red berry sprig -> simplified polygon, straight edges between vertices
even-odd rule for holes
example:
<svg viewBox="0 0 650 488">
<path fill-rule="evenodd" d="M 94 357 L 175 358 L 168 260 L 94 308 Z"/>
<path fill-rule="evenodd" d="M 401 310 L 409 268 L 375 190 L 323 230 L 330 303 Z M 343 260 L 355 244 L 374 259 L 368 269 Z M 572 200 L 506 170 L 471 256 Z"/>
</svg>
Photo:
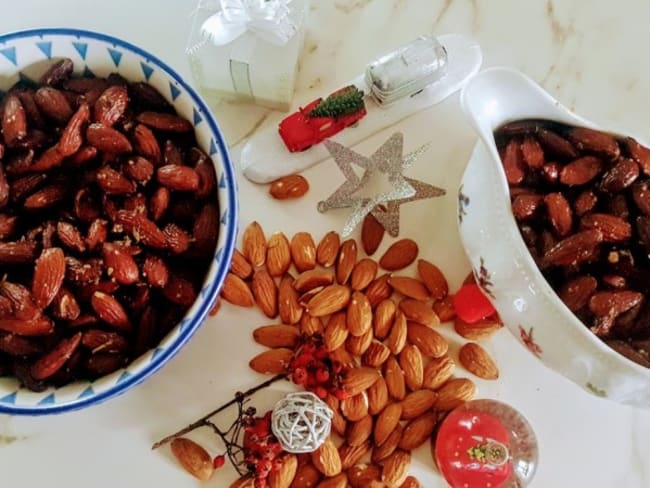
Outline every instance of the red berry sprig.
<svg viewBox="0 0 650 488">
<path fill-rule="evenodd" d="M 256 488 L 266 488 L 268 481 L 268 477 L 272 471 L 276 471 L 282 466 L 284 451 L 281 444 L 272 433 L 271 428 L 271 418 L 272 412 L 268 411 L 263 417 L 249 417 L 244 420 L 244 443 L 245 461 L 247 464 L 249 472 L 253 475 Z"/>
</svg>

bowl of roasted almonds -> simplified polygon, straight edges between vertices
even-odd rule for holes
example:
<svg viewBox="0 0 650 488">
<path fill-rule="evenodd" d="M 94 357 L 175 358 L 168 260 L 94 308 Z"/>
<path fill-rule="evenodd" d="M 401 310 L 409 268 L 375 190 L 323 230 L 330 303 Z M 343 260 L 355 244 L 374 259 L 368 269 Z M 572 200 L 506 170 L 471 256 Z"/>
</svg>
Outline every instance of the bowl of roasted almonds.
<svg viewBox="0 0 650 488">
<path fill-rule="evenodd" d="M 461 238 L 479 284 L 498 310 L 506 325 L 540 361 L 595 395 L 636 406 L 650 407 L 650 210 L 650 149 L 636 138 L 603 129 L 567 109 L 526 76 L 512 69 L 494 68 L 481 72 L 468 82 L 461 95 L 463 109 L 480 137 L 465 171 L 458 195 L 458 219 Z"/>
<path fill-rule="evenodd" d="M 235 177 L 222 134 L 204 102 L 182 78 L 156 57 L 122 40 L 92 32 L 67 29 L 40 29 L 0 35 L 0 270 L 0 413 L 36 415 L 78 409 L 106 400 L 134 386 L 165 364 L 192 336 L 214 304 L 229 267 L 236 236 L 237 205 Z"/>
</svg>

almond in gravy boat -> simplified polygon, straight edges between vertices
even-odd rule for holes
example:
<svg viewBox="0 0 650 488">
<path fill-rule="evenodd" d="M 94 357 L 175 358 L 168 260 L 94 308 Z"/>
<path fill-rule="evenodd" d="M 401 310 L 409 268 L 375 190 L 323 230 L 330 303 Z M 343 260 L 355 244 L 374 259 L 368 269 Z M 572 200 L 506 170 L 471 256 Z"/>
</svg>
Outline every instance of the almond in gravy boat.
<svg viewBox="0 0 650 488">
<path fill-rule="evenodd" d="M 524 244 L 511 210 L 508 186 L 493 135 L 495 129 L 507 122 L 522 119 L 547 119 L 571 125 L 602 129 L 591 122 L 572 113 L 530 79 L 516 70 L 504 68 L 492 68 L 479 73 L 469 80 L 461 94 L 461 106 L 480 139 L 475 147 L 462 179 L 458 194 L 458 222 L 461 239 L 477 280 L 498 311 L 507 327 L 544 364 L 593 394 L 626 404 L 650 408 L 650 370 L 627 359 L 602 342 L 564 305 L 544 278 Z"/>
</svg>

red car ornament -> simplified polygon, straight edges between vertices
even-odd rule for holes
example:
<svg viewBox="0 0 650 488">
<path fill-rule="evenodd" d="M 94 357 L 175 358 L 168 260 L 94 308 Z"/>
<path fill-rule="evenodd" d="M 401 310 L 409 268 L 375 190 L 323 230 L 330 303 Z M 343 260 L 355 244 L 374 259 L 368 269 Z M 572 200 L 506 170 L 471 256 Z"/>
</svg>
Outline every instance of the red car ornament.
<svg viewBox="0 0 650 488">
<path fill-rule="evenodd" d="M 283 119 L 279 125 L 279 133 L 289 151 L 294 152 L 303 151 L 320 142 L 335 135 L 344 129 L 354 124 L 367 114 L 363 100 L 364 93 L 351 84 L 335 92 L 325 99 L 318 98 L 296 112 Z"/>
</svg>

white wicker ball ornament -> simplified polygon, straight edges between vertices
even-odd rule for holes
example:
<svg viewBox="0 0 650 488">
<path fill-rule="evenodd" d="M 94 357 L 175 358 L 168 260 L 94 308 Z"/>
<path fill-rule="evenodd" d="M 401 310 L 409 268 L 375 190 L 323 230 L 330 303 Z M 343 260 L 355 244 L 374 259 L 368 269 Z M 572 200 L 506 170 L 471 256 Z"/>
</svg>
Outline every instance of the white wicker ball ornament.
<svg viewBox="0 0 650 488">
<path fill-rule="evenodd" d="M 333 413 L 326 403 L 310 392 L 290 393 L 275 405 L 272 413 L 271 426 L 273 433 L 279 441 L 285 451 L 292 453 L 306 453 L 314 451 L 323 444 L 330 434 Z"/>
</svg>

